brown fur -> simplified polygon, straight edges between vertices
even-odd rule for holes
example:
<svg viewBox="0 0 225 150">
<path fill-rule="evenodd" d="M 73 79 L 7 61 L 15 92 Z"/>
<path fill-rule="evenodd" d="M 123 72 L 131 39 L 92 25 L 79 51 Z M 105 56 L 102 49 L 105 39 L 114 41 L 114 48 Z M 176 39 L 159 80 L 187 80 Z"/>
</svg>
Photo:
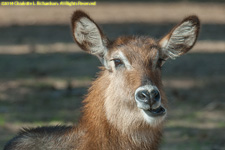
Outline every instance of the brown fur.
<svg viewBox="0 0 225 150">
<path fill-rule="evenodd" d="M 55 150 L 59 149 L 96 150 L 157 150 L 159 145 L 162 134 L 162 127 L 164 122 L 164 118 L 154 118 L 153 123 L 148 123 L 143 116 L 140 109 L 137 107 L 134 94 L 136 89 L 144 85 L 153 85 L 157 87 L 160 92 L 162 105 L 167 109 L 167 100 L 163 88 L 161 78 L 161 69 L 160 58 L 164 59 L 166 54 L 162 51 L 162 47 L 164 40 L 168 40 L 176 28 L 181 24 L 186 21 L 194 22 L 193 25 L 196 29 L 195 33 L 197 38 L 199 27 L 199 22 L 197 18 L 193 16 L 186 19 L 177 26 L 164 38 L 160 41 L 156 41 L 150 38 L 142 36 L 119 37 L 118 39 L 113 42 L 109 42 L 103 34 L 103 33 L 93 20 L 81 10 L 74 13 L 72 20 L 73 33 L 78 32 L 76 30 L 77 22 L 84 17 L 92 21 L 98 30 L 103 41 L 103 47 L 105 46 L 108 51 L 103 51 L 97 56 L 102 60 L 104 67 L 102 67 L 98 77 L 93 83 L 84 101 L 84 105 L 81 118 L 78 126 L 68 127 L 63 126 L 53 127 L 44 127 L 33 129 L 23 131 L 6 145 L 5 150 L 31 150 L 48 149 Z M 129 70 L 126 66 L 115 68 L 112 60 L 117 53 L 122 53 L 127 59 L 131 67 Z M 92 53 L 90 49 L 91 46 L 95 46 L 96 43 L 91 43 L 90 39 L 83 39 L 83 41 L 79 43 L 74 35 L 75 40 L 82 49 L 90 53 Z M 182 54 L 188 51 L 194 45 L 192 45 L 180 50 Z M 91 27 L 95 27 L 92 23 Z M 89 40 L 87 45 L 86 40 Z"/>
</svg>

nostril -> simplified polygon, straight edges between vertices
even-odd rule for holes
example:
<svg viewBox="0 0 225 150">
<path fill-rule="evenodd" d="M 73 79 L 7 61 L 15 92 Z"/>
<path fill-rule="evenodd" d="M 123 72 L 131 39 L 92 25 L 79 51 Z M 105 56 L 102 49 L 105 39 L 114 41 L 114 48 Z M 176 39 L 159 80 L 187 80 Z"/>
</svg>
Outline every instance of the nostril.
<svg viewBox="0 0 225 150">
<path fill-rule="evenodd" d="M 160 99 L 160 94 L 158 90 L 152 90 L 151 93 L 151 97 L 154 99 L 152 100 L 159 101 Z"/>
<path fill-rule="evenodd" d="M 139 91 L 137 94 L 138 99 L 145 101 L 146 101 L 150 99 L 150 93 L 146 90 L 142 90 L 144 91 Z"/>
</svg>

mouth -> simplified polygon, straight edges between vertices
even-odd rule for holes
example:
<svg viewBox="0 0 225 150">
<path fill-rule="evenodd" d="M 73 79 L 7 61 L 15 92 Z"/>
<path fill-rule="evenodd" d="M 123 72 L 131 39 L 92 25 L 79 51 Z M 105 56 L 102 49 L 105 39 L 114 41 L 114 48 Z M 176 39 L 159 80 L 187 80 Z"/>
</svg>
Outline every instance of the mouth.
<svg viewBox="0 0 225 150">
<path fill-rule="evenodd" d="M 154 117 L 158 117 L 162 116 L 166 114 L 166 109 L 164 107 L 160 106 L 158 108 L 154 109 L 151 108 L 147 110 L 144 110 L 145 113 L 150 116 Z"/>
</svg>

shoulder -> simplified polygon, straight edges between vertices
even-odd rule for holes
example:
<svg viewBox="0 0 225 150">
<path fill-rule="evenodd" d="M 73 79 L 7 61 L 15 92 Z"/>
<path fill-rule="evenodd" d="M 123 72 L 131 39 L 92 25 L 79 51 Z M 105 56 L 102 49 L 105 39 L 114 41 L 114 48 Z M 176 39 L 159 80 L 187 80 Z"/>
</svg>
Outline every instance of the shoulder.
<svg viewBox="0 0 225 150">
<path fill-rule="evenodd" d="M 64 135 L 68 134 L 73 131 L 72 130 L 73 127 L 71 126 L 46 126 L 46 127 L 28 128 L 24 128 L 19 132 L 17 136 L 10 140 L 5 146 L 4 150 L 11 150 L 28 149 L 37 145 L 39 145 L 44 141 L 47 143 L 51 141 L 57 141 L 58 138 L 63 136 Z"/>
</svg>

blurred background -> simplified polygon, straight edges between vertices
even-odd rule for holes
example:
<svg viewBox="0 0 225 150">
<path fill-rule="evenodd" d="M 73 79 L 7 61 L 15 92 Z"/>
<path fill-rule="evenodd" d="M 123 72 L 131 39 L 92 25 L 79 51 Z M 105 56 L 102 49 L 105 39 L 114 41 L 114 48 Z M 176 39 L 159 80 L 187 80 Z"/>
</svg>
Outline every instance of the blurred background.
<svg viewBox="0 0 225 150">
<path fill-rule="evenodd" d="M 48 6 L 46 7 L 0 6 L 0 148 L 23 127 L 34 127 L 44 125 L 69 124 L 73 124 L 78 121 L 80 113 L 81 102 L 87 92 L 91 82 L 96 78 L 96 74 L 99 70 L 100 63 L 96 58 L 85 53 L 73 42 L 70 26 L 70 18 L 74 10 L 81 9 L 87 12 L 101 27 L 107 36 L 112 40 L 121 35 L 147 35 L 158 39 L 167 33 L 174 25 L 182 20 L 186 16 L 194 14 L 199 16 L 202 24 L 199 38 L 197 43 L 190 53 L 175 60 L 168 61 L 163 68 L 163 81 L 168 98 L 170 107 L 168 116 L 164 131 L 164 135 L 160 150 L 225 150 L 225 30 L 225 0 L 206 1 L 202 0 L 196 0 L 170 1 L 166 0 L 152 1 L 130 1 L 126 0 L 120 1 L 97 1 L 97 6 L 71 7 L 63 6 L 52 7 Z"/>
</svg>

